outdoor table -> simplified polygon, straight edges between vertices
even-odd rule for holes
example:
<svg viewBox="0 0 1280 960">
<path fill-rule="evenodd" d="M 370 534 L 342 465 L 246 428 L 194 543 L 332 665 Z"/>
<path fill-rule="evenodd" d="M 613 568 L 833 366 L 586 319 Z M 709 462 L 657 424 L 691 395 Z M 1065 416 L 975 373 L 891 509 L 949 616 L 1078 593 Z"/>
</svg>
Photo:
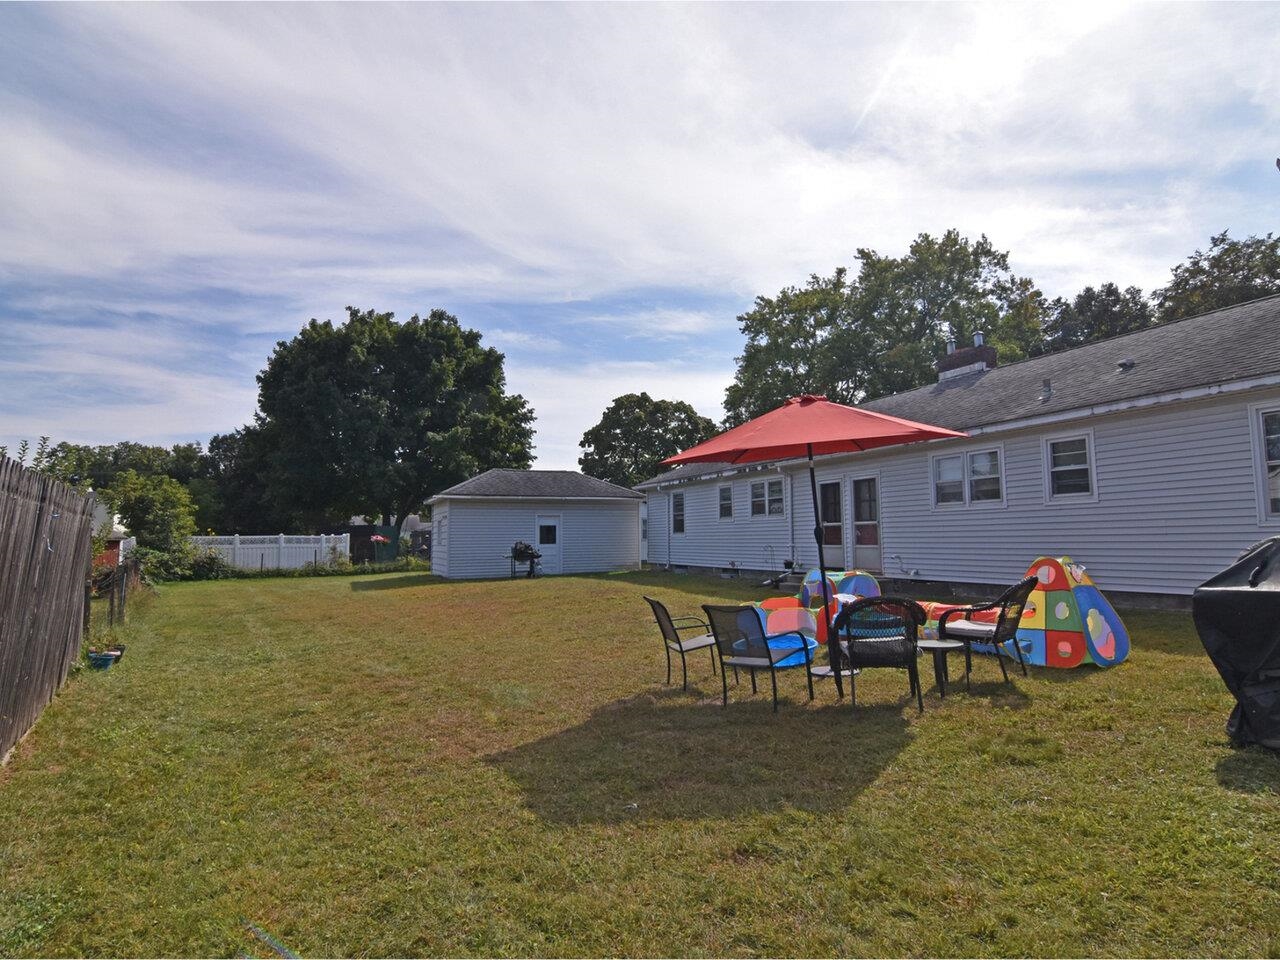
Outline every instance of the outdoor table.
<svg viewBox="0 0 1280 960">
<path fill-rule="evenodd" d="M 932 653 L 935 678 L 941 697 L 945 697 L 945 688 L 949 675 L 946 657 L 949 652 L 964 650 L 964 644 L 958 641 L 940 640 L 930 640 L 926 639 L 917 641 L 917 648 L 922 651 L 926 651 Z"/>
</svg>

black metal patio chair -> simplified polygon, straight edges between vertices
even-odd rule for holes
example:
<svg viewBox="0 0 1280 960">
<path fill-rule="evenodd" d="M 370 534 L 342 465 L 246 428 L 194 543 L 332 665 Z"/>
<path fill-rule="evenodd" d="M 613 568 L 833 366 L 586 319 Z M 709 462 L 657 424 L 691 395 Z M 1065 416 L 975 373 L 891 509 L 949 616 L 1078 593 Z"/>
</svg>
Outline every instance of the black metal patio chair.
<svg viewBox="0 0 1280 960">
<path fill-rule="evenodd" d="M 686 654 L 704 648 L 708 649 L 714 673 L 716 669 L 716 655 L 714 650 L 715 640 L 706 621 L 696 617 L 686 617 L 672 618 L 664 604 L 647 596 L 643 597 L 650 605 L 663 637 L 667 663 L 667 684 L 671 684 L 672 650 L 679 654 L 682 668 L 683 690 L 688 691 Z M 700 630 L 702 635 L 682 639 L 679 634 L 683 630 Z"/>
<path fill-rule="evenodd" d="M 1017 631 L 1029 598 L 1038 581 L 1035 576 L 1029 576 L 1008 589 L 998 598 L 990 603 L 956 608 L 941 614 L 938 625 L 938 639 L 943 640 L 956 640 L 964 643 L 966 680 L 966 689 L 970 686 L 973 644 L 989 644 L 993 646 L 1005 683 L 1011 683 L 1004 662 L 1006 648 L 1011 647 L 1025 677 L 1028 672 L 1017 636 Z M 972 614 L 996 609 L 1000 612 L 996 623 L 980 623 L 970 620 Z"/>
<path fill-rule="evenodd" d="M 851 702 L 856 705 L 856 677 L 860 670 L 883 667 L 906 669 L 909 680 L 909 693 L 916 696 L 919 710 L 923 713 L 923 699 L 917 664 L 919 631 L 928 618 L 924 610 L 915 600 L 889 596 L 865 598 L 844 606 L 833 622 L 842 663 L 833 666 L 848 670 Z"/>
<path fill-rule="evenodd" d="M 739 667 L 750 672 L 753 693 L 757 692 L 756 670 L 768 670 L 771 679 L 774 713 L 778 709 L 777 674 L 779 670 L 804 666 L 810 701 L 814 698 L 812 663 L 816 642 L 798 631 L 771 635 L 766 633 L 759 609 L 750 605 L 736 606 L 703 605 L 715 640 L 720 663 L 724 706 L 728 701 L 726 667 L 733 667 L 736 677 Z"/>
</svg>

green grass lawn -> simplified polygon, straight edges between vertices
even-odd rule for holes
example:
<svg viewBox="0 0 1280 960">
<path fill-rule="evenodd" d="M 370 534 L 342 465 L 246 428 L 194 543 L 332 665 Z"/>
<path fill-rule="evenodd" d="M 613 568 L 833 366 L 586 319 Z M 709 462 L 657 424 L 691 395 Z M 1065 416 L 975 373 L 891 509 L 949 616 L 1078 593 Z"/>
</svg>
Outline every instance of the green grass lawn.
<svg viewBox="0 0 1280 960">
<path fill-rule="evenodd" d="M 928 692 L 919 716 L 901 671 L 870 671 L 859 684 L 856 710 L 820 683 L 816 704 L 806 702 L 802 671 L 785 676 L 780 713 L 743 683 L 725 710 L 705 656 L 693 658 L 694 691 L 664 688 L 661 646 L 641 595 L 648 591 L 682 614 L 705 602 L 762 596 L 752 584 L 656 574 L 445 584 L 424 574 L 353 578 L 238 581 L 166 586 L 127 626 L 128 655 L 115 669 L 73 677 L 0 776 L 0 953 L 18 955 L 267 955 L 241 924 L 248 919 L 304 955 L 665 955 L 1275 955 L 1280 948 L 1280 759 L 1261 751 L 1231 751 L 1222 728 L 1231 702 L 1183 614 L 1127 613 L 1134 654 L 1120 668 L 1037 672 L 1004 688 L 994 661 L 980 657 L 972 695 Z"/>
</svg>

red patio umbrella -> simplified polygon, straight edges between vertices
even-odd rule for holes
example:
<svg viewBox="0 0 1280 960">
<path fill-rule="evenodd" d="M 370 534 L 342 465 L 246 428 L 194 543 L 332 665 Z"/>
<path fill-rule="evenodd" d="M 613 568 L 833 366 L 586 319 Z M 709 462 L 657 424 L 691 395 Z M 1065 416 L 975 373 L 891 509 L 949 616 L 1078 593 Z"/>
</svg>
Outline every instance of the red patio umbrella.
<svg viewBox="0 0 1280 960">
<path fill-rule="evenodd" d="M 815 523 L 814 532 L 823 587 L 824 611 L 828 602 L 819 500 L 813 456 L 854 452 L 933 439 L 967 437 L 964 433 L 831 402 L 825 396 L 803 395 L 792 398 L 780 407 L 664 460 L 665 464 L 674 465 L 693 462 L 724 462 L 739 464 L 807 457 Z M 837 663 L 834 632 L 827 623 L 828 646 L 833 669 Z M 838 669 L 835 678 L 839 693 L 844 694 Z"/>
</svg>

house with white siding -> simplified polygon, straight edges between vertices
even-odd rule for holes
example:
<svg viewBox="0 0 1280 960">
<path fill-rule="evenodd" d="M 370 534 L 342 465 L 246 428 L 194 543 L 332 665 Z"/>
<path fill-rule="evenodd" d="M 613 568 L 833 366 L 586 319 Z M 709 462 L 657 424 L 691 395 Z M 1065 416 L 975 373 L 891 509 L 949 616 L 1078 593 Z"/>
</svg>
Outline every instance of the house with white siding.
<svg viewBox="0 0 1280 960">
<path fill-rule="evenodd" d="M 512 547 L 518 541 L 530 544 L 541 553 L 540 569 L 543 574 L 566 574 L 638 569 L 641 564 L 641 510 L 644 498 L 641 493 L 572 471 L 492 469 L 446 490 L 428 500 L 432 513 L 432 572 L 450 579 L 492 578 L 510 576 Z"/>
<path fill-rule="evenodd" d="M 1280 534 L 1280 295 L 1001 367 L 993 348 L 979 341 L 941 358 L 937 383 L 867 403 L 867 409 L 966 432 L 968 437 L 818 459 L 824 558 L 829 569 L 864 568 L 898 580 L 989 586 L 1012 584 L 1038 555 L 1071 555 L 1110 593 L 1183 598 L 1254 542 Z M 755 466 L 687 464 L 638 485 L 648 505 L 647 562 L 671 568 L 780 572 L 786 559 L 803 569 L 817 566 L 812 500 L 805 463 L 795 461 Z"/>
</svg>

